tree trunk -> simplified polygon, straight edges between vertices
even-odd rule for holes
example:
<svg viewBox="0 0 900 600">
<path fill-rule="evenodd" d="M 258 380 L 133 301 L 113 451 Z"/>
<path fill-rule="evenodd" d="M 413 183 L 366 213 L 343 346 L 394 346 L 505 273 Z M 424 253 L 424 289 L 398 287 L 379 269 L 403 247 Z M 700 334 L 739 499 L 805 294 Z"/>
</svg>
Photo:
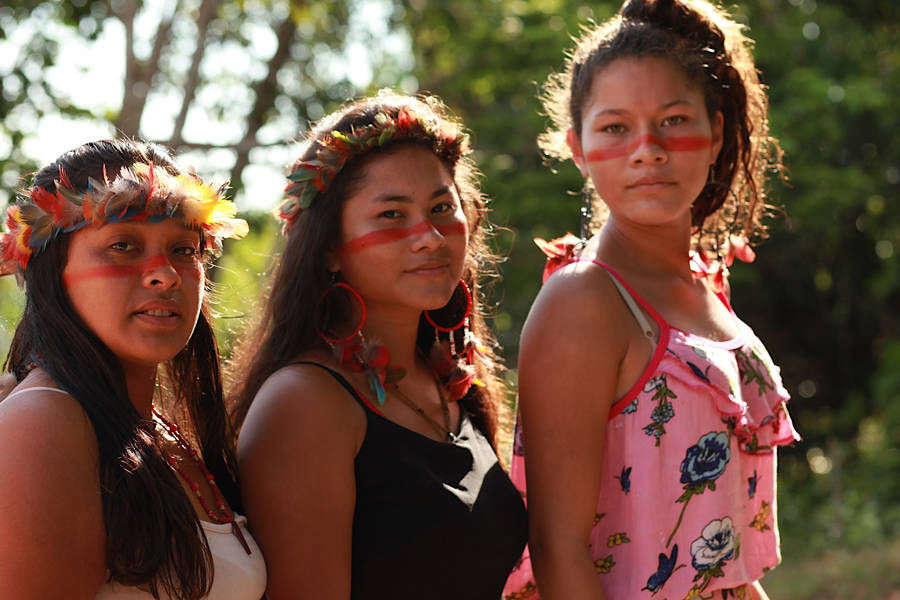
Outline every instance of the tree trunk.
<svg viewBox="0 0 900 600">
<path fill-rule="evenodd" d="M 115 124 L 118 135 L 133 137 L 139 137 L 140 124 L 148 93 L 151 88 L 153 79 L 159 69 L 160 58 L 165 47 L 169 42 L 172 23 L 180 8 L 181 2 L 177 2 L 170 16 L 161 20 L 154 39 L 154 47 L 149 61 L 143 63 L 134 55 L 134 19 L 142 3 L 132 0 L 115 3 L 119 10 L 113 9 L 111 4 L 111 12 L 124 24 L 126 35 L 126 61 L 125 78 L 121 108 Z"/>
<path fill-rule="evenodd" d="M 265 114 L 272 108 L 278 91 L 277 74 L 290 57 L 290 50 L 296 31 L 296 23 L 290 13 L 276 30 L 278 45 L 276 50 L 268 65 L 268 71 L 265 79 L 255 86 L 256 99 L 253 107 L 247 118 L 244 138 L 236 145 L 237 155 L 236 160 L 231 172 L 230 178 L 232 189 L 235 193 L 242 187 L 241 182 L 242 172 L 249 162 L 249 153 L 257 145 L 256 132 L 264 123 Z"/>
<path fill-rule="evenodd" d="M 221 0 L 203 0 L 199 9 L 197 19 L 197 43 L 184 87 L 184 94 L 181 109 L 176 119 L 171 138 L 167 144 L 173 148 L 179 148 L 183 142 L 183 130 L 187 115 L 194 98 L 199 78 L 199 70 L 206 48 L 206 43 L 209 23 L 216 14 L 221 4 Z"/>
</svg>

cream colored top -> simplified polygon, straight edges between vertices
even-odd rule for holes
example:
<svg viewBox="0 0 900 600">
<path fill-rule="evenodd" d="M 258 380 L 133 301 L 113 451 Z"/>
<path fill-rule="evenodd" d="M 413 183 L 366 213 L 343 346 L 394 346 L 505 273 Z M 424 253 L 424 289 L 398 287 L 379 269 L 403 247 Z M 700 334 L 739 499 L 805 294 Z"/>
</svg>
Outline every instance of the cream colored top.
<svg viewBox="0 0 900 600">
<path fill-rule="evenodd" d="M 213 559 L 214 569 L 213 585 L 207 599 L 212 600 L 260 600 L 266 588 L 266 569 L 262 553 L 247 529 L 245 516 L 235 515 L 251 551 L 249 556 L 232 531 L 231 524 L 217 524 L 204 521 L 200 522 L 205 533 Z M 153 600 L 153 596 L 148 592 L 138 588 L 112 583 L 102 585 L 96 596 L 96 600 Z M 160 600 L 168 600 L 168 596 L 162 595 Z"/>
</svg>

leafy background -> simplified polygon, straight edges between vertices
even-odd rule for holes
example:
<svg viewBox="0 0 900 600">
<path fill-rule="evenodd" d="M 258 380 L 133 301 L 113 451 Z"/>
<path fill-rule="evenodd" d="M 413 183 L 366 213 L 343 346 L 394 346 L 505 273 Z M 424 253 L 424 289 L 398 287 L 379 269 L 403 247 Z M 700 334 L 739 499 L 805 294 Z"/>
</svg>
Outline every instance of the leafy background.
<svg viewBox="0 0 900 600">
<path fill-rule="evenodd" d="M 282 166 L 290 160 L 290 140 L 314 120 L 347 98 L 386 86 L 439 93 L 472 130 L 487 193 L 493 198 L 494 243 L 507 258 L 494 291 L 495 319 L 508 364 L 515 366 L 518 332 L 539 286 L 542 258 L 530 240 L 577 229 L 579 175 L 570 165 L 544 166 L 534 140 L 546 124 L 535 99 L 539 83 L 558 66 L 581 22 L 604 19 L 617 9 L 617 3 L 567 0 L 472 0 L 454 3 L 425 0 L 336 0 L 317 2 L 274 0 L 129 0 L 49 2 L 10 0 L 0 9 L 0 202 L 8 199 L 22 176 L 86 137 L 50 151 L 39 149 L 82 129 L 136 136 L 165 143 L 195 164 L 202 175 L 230 178 L 238 204 L 248 210 L 253 232 L 249 239 L 227 247 L 215 273 L 220 334 L 225 352 L 246 321 L 278 238 L 277 228 L 266 210 L 276 203 Z M 733 268 L 734 305 L 766 342 L 792 395 L 791 410 L 804 441 L 780 454 L 779 504 L 784 563 L 765 579 L 773 599 L 900 599 L 900 288 L 900 144 L 897 100 L 900 95 L 900 33 L 894 0 L 745 0 L 732 11 L 751 28 L 758 65 L 770 90 L 772 128 L 786 150 L 790 181 L 771 185 L 771 197 L 785 208 L 754 263 Z M 23 299 L 10 277 L 0 281 L 0 352 L 4 357 Z M 124 66 L 102 86 L 80 86 L 78 77 L 105 60 Z M 87 49 L 91 64 L 74 68 L 64 61 L 73 44 Z M 111 31 L 123 41 L 111 52 L 100 44 Z M 59 68 L 64 65 L 72 78 L 60 85 Z"/>
</svg>

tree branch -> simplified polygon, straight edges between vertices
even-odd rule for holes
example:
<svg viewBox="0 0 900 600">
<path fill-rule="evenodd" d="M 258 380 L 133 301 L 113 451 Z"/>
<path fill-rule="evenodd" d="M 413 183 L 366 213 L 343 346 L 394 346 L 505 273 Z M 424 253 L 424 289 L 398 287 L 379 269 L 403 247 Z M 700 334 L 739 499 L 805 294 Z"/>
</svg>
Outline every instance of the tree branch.
<svg viewBox="0 0 900 600">
<path fill-rule="evenodd" d="M 296 24 L 290 12 L 276 30 L 276 34 L 278 41 L 277 49 L 269 62 L 267 75 L 264 80 L 255 86 L 256 100 L 252 109 L 247 118 L 246 128 L 244 137 L 238 145 L 238 155 L 232 170 L 230 179 L 235 190 L 241 188 L 241 174 L 249 162 L 249 151 L 256 146 L 256 132 L 264 123 L 265 114 L 272 108 L 278 91 L 277 80 L 277 74 L 289 58 L 291 45 L 296 34 Z"/>
<path fill-rule="evenodd" d="M 180 9 L 181 1 L 177 1 L 170 16 L 161 20 L 154 39 L 154 45 L 149 62 L 142 64 L 134 54 L 134 20 L 141 3 L 131 0 L 119 3 L 121 10 L 116 12 L 110 3 L 110 10 L 124 24 L 126 31 L 126 74 L 121 107 L 115 126 L 120 134 L 131 137 L 138 136 L 141 119 L 153 78 L 158 71 L 162 53 L 169 41 L 173 22 Z"/>
<path fill-rule="evenodd" d="M 173 146 L 181 146 L 183 139 L 183 131 L 187 115 L 196 93 L 199 77 L 199 70 L 206 48 L 209 23 L 216 14 L 222 0 L 203 0 L 198 12 L 197 23 L 197 43 L 185 84 L 183 100 L 180 111 L 176 118 L 171 139 Z"/>
</svg>

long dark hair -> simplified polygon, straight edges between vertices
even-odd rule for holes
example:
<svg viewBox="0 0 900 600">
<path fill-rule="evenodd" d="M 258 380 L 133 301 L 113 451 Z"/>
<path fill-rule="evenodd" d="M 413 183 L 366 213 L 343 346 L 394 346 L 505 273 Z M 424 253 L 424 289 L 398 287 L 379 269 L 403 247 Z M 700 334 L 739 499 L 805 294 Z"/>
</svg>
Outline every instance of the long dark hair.
<svg viewBox="0 0 900 600">
<path fill-rule="evenodd" d="M 626 0 L 617 15 L 603 24 L 585 28 L 569 57 L 562 72 L 551 75 L 544 87 L 542 99 L 545 110 L 552 120 L 552 127 L 538 139 L 542 149 L 551 157 L 563 159 L 572 157 L 564 138 L 570 128 L 580 137 L 583 111 L 590 98 L 592 82 L 597 73 L 616 59 L 630 57 L 664 57 L 679 67 L 704 93 L 706 108 L 710 117 L 720 110 L 723 116 L 723 146 L 712 169 L 711 178 L 691 207 L 695 246 L 707 250 L 727 245 L 732 232 L 754 241 L 767 235 L 762 220 L 768 209 L 764 187 L 769 171 L 783 172 L 781 147 L 769 133 L 766 89 L 759 79 L 750 49 L 753 42 L 743 33 L 743 27 L 707 0 Z M 705 227 L 712 220 L 712 228 Z"/>
<path fill-rule="evenodd" d="M 231 376 L 244 378 L 237 388 L 233 421 L 240 427 L 257 392 L 267 378 L 302 353 L 328 347 L 317 332 L 316 305 L 323 291 L 333 282 L 326 266 L 326 253 L 337 246 L 341 237 L 341 206 L 363 177 L 365 166 L 372 157 L 388 154 L 405 144 L 421 144 L 440 157 L 454 179 L 468 223 L 470 234 L 462 278 L 470 288 L 473 298 L 471 329 L 485 349 L 475 363 L 479 379 L 488 383 L 483 387 L 473 386 L 460 401 L 478 427 L 493 441 L 504 409 L 504 385 L 500 378 L 503 366 L 496 355 L 496 342 L 485 322 L 484 305 L 484 284 L 495 275 L 496 257 L 489 250 L 486 241 L 486 200 L 478 186 L 478 171 L 467 155 L 452 161 L 440 154 L 441 140 L 402 141 L 391 143 L 351 160 L 341 170 L 325 192 L 320 192 L 287 231 L 286 242 L 263 297 L 264 305 L 257 324 L 235 354 Z M 434 96 L 419 98 L 383 92 L 376 96 L 351 102 L 328 116 L 311 128 L 303 143 L 300 155 L 291 167 L 314 158 L 317 140 L 336 131 L 347 132 L 372 124 L 379 112 L 395 117 L 402 108 L 409 108 L 440 122 L 453 122 L 446 107 Z M 420 318 L 417 346 L 427 356 L 435 336 L 434 329 L 424 317 Z M 449 305 L 441 310 L 458 315 L 459 307 Z M 462 301 L 461 294 L 455 294 L 450 304 Z"/>
<path fill-rule="evenodd" d="M 31 362 L 35 360 L 59 387 L 73 396 L 89 417 L 98 442 L 100 487 L 106 538 L 106 560 L 111 580 L 126 585 L 146 585 L 156 598 L 162 593 L 176 600 L 193 600 L 206 596 L 212 584 L 212 559 L 192 504 L 161 454 L 153 424 L 143 419 L 130 401 L 120 361 L 78 316 L 61 281 L 71 234 L 63 234 L 32 256 L 24 273 L 26 304 L 4 367 L 22 380 Z M 239 501 L 233 446 L 224 406 L 216 343 L 205 304 L 187 346 L 164 366 L 163 398 L 179 416 L 179 424 L 200 448 L 208 468 L 232 507 Z M 109 140 L 86 144 L 66 153 L 36 173 L 32 184 L 53 192 L 62 167 L 75 189 L 86 190 L 88 177 L 101 180 L 104 172 L 112 179 L 123 167 L 148 162 L 173 174 L 180 173 L 167 152 L 158 146 L 125 140 Z"/>
</svg>

